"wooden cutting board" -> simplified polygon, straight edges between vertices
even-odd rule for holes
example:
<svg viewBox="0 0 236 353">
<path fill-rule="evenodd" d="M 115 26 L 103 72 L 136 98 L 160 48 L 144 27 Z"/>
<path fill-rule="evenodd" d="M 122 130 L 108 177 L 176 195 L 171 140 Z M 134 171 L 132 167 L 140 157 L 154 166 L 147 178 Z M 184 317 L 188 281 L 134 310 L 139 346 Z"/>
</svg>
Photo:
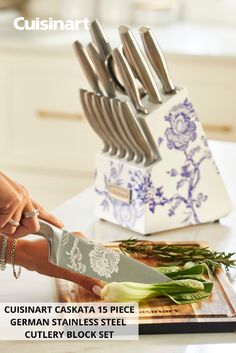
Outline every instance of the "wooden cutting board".
<svg viewBox="0 0 236 353">
<path fill-rule="evenodd" d="M 218 270 L 215 276 L 215 280 L 213 292 L 211 296 L 208 300 L 199 303 L 179 305 L 172 303 L 169 299 L 165 298 L 150 299 L 145 303 L 139 305 L 139 334 L 174 333 L 215 332 L 232 332 L 236 331 L 236 293 L 233 286 L 236 282 L 230 282 L 227 276 L 223 270 Z M 93 293 L 73 283 L 60 279 L 56 280 L 58 299 L 61 302 L 81 303 L 86 302 L 97 302 L 100 300 Z M 163 244 L 183 246 L 190 245 L 188 246 L 204 247 L 208 244 L 201 242 L 154 242 L 157 244 Z M 105 246 L 118 250 L 119 243 L 109 243 Z M 145 260 L 145 263 L 151 266 L 155 266 L 155 261 L 151 260 Z"/>
</svg>

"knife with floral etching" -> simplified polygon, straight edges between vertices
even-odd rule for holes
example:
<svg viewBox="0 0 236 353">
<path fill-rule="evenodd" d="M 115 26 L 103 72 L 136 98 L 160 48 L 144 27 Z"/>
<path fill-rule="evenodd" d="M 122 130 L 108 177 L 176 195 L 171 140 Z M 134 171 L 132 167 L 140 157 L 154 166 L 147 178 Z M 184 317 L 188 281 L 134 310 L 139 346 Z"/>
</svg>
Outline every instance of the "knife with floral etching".
<svg viewBox="0 0 236 353">
<path fill-rule="evenodd" d="M 128 256 L 124 255 L 117 251 L 105 247 L 101 244 L 87 240 L 65 230 L 57 227 L 44 221 L 40 220 L 40 229 L 36 234 L 42 236 L 47 239 L 49 246 L 49 261 L 58 266 L 72 271 L 107 282 L 126 282 L 149 283 L 167 282 L 171 280 L 166 276 L 158 272 L 154 269 Z"/>
</svg>

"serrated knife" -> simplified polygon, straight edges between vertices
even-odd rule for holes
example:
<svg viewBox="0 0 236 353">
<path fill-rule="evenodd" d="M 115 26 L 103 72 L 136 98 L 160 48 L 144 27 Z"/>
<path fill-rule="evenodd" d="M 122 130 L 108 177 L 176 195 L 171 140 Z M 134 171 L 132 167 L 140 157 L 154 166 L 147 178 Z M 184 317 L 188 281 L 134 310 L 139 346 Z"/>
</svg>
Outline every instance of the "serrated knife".
<svg viewBox="0 0 236 353">
<path fill-rule="evenodd" d="M 64 229 L 57 228 L 57 227 L 42 220 L 39 220 L 40 227 L 39 231 L 35 234 L 43 236 L 48 241 L 49 249 L 49 261 L 54 264 L 65 269 L 107 282 L 129 282 L 152 283 L 167 282 L 172 281 L 168 277 L 158 272 L 154 269 L 117 251 L 109 249 L 100 244 L 82 238 Z"/>
</svg>

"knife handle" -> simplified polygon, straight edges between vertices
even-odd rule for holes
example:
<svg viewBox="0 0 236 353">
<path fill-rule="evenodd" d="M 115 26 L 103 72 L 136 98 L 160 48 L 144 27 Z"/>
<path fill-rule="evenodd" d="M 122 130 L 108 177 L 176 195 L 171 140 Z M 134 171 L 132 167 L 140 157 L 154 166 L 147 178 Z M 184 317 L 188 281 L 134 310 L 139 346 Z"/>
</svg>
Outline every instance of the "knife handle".
<svg viewBox="0 0 236 353">
<path fill-rule="evenodd" d="M 94 19 L 90 24 L 89 30 L 92 37 L 92 39 L 99 51 L 99 54 L 104 61 L 111 52 L 111 47 L 100 24 L 97 19 Z"/>
<path fill-rule="evenodd" d="M 138 87 L 135 78 L 131 69 L 125 57 L 121 51 L 117 48 L 116 48 L 112 50 L 112 55 L 116 66 L 120 75 L 121 79 L 128 94 L 133 104 L 137 110 L 145 114 L 149 113 L 148 112 L 146 108 L 144 107 L 140 98 Z"/>
<path fill-rule="evenodd" d="M 92 61 L 99 79 L 103 86 L 106 92 L 109 97 L 114 97 L 116 96 L 115 91 L 113 84 L 109 75 L 104 61 L 100 56 L 95 47 L 93 43 L 89 43 L 88 47 L 87 45 L 87 50 Z"/>
<path fill-rule="evenodd" d="M 48 244 L 48 246 L 49 250 L 48 251 L 49 255 L 49 259 L 51 262 L 53 251 L 52 242 L 53 240 L 55 231 L 53 231 L 53 228 L 54 226 L 47 222 L 43 220 L 39 219 L 39 223 L 40 229 L 36 232 L 33 234 L 38 235 L 39 235 L 43 237 L 47 240 Z M 53 262 L 55 263 L 54 260 Z M 56 227 L 55 228 L 56 230 Z"/>
<path fill-rule="evenodd" d="M 122 145 L 121 139 L 114 122 L 113 116 L 111 113 L 109 103 L 109 98 L 102 96 L 98 96 L 98 97 L 100 101 L 101 109 L 103 113 L 104 118 L 106 121 L 107 125 L 108 125 L 111 132 L 112 137 L 115 142 L 116 146 L 118 146 L 118 152 L 119 152 L 117 156 L 118 158 L 122 158 L 125 157 L 126 153 L 126 151 Z"/>
<path fill-rule="evenodd" d="M 100 137 L 104 144 L 103 153 L 104 151 L 104 153 L 109 151 L 109 145 L 105 137 L 93 116 L 91 116 L 91 111 L 89 110 L 86 98 L 87 94 L 87 91 L 83 89 L 80 89 L 80 99 L 83 110 L 86 117 L 90 125 L 96 134 Z"/>
<path fill-rule="evenodd" d="M 151 103 L 158 104 L 162 102 L 160 94 L 154 78 L 151 72 L 147 62 L 134 37 L 129 27 L 125 26 L 119 26 L 119 32 L 124 51 L 128 62 L 134 69 L 139 79 L 143 85 L 149 96 Z"/>
<path fill-rule="evenodd" d="M 176 93 L 176 88 L 170 76 L 168 68 L 163 54 L 160 47 L 155 38 L 151 30 L 148 26 L 144 26 L 140 28 L 139 32 L 140 32 L 145 51 L 151 63 L 161 82 L 163 86 L 164 91 L 166 94 L 175 93 Z"/>
<path fill-rule="evenodd" d="M 102 93 L 100 87 L 99 88 L 98 78 L 95 72 L 91 62 L 87 54 L 84 49 L 83 45 L 78 41 L 76 41 L 73 43 L 73 47 L 76 55 L 84 72 L 85 75 L 89 82 L 92 89 L 97 93 Z"/>
</svg>

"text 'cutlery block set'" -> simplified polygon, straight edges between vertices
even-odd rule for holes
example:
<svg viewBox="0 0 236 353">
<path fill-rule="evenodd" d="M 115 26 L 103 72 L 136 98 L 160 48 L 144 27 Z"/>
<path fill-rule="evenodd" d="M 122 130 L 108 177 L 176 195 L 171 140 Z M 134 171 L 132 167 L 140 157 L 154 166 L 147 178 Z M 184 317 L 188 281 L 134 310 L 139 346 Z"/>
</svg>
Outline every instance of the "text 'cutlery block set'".
<svg viewBox="0 0 236 353">
<path fill-rule="evenodd" d="M 77 41 L 74 44 L 75 52 L 92 89 L 92 93 L 82 88 L 80 94 L 81 103 L 88 122 L 103 142 L 103 151 L 97 155 L 95 188 L 96 210 L 98 217 L 140 233 L 145 234 L 217 220 L 229 213 L 232 207 L 229 197 L 208 145 L 207 140 L 195 110 L 190 100 L 186 89 L 177 87 L 173 84 L 162 52 L 149 27 L 145 26 L 139 30 L 143 46 L 143 51 L 129 27 L 120 26 L 119 31 L 122 46 L 112 49 L 97 19 L 89 25 L 92 41 L 85 47 Z"/>
</svg>

